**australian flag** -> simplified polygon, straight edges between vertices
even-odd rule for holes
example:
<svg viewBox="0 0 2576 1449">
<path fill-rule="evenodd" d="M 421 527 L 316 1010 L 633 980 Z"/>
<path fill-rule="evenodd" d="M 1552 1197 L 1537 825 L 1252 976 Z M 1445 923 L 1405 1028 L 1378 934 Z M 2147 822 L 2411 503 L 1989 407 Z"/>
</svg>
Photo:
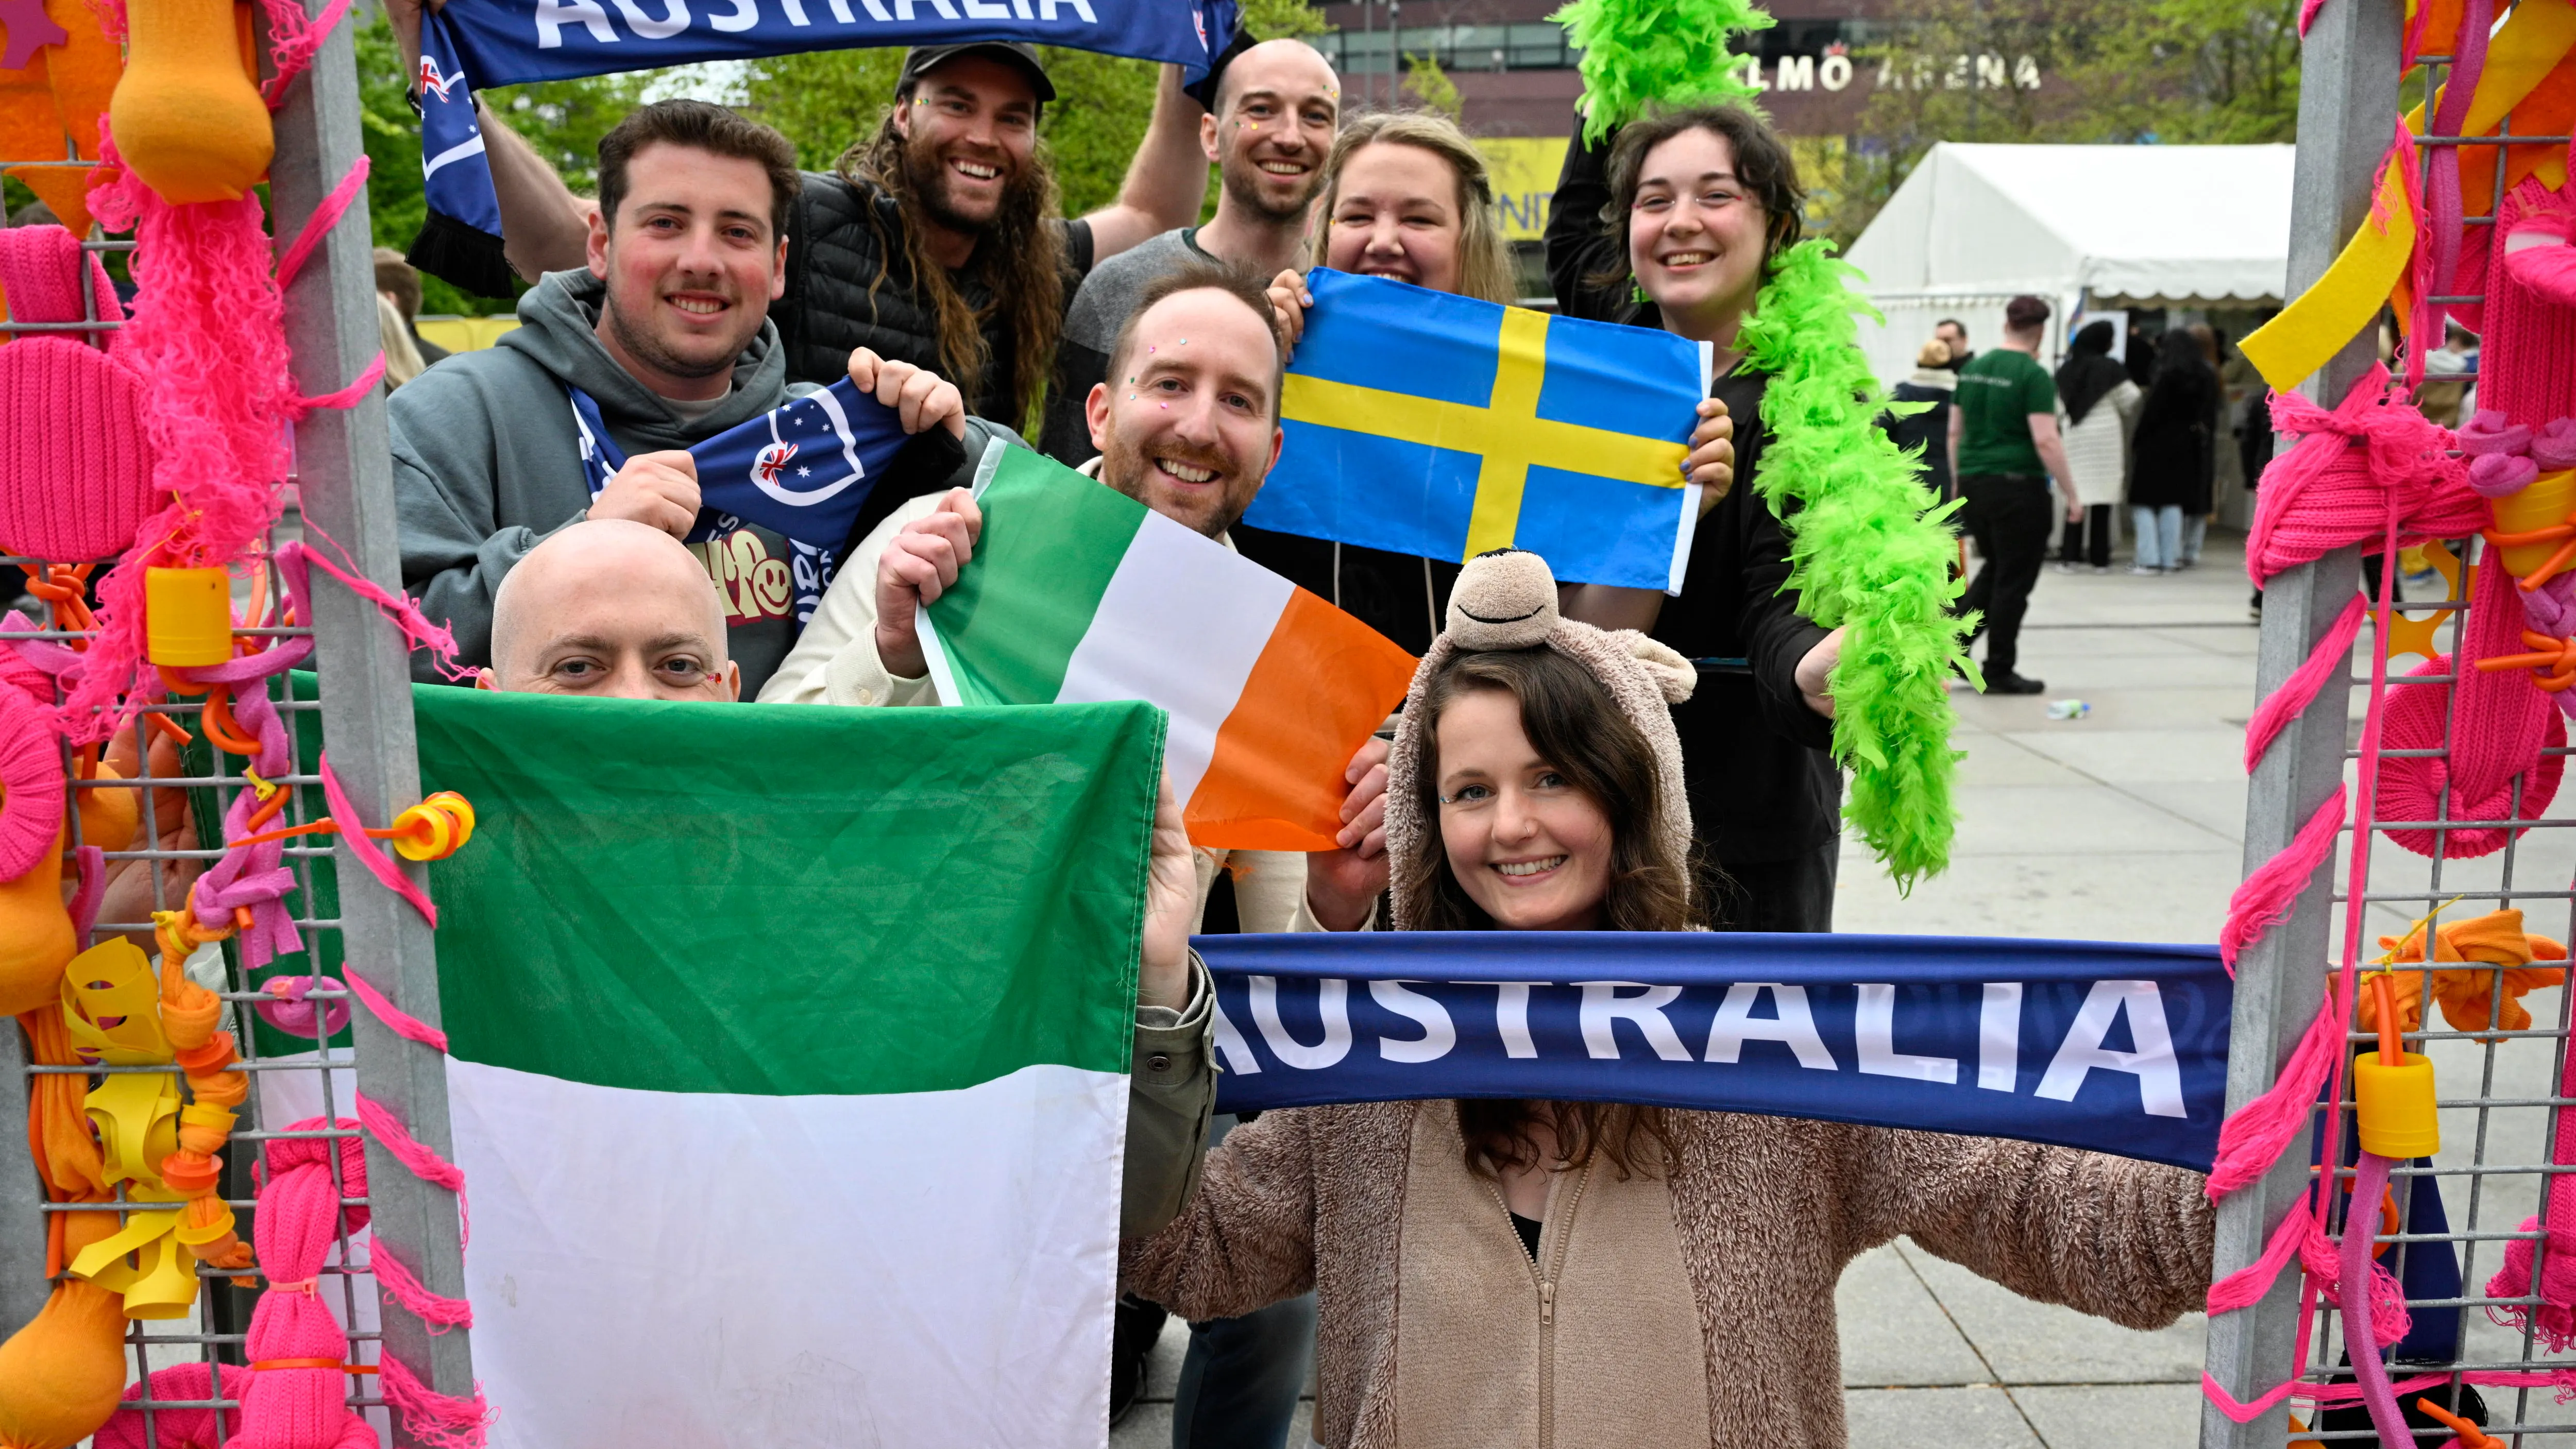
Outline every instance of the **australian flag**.
<svg viewBox="0 0 2576 1449">
<path fill-rule="evenodd" d="M 793 541 L 826 550 L 843 545 L 880 472 L 907 441 L 898 414 L 844 379 L 693 445 L 703 508 L 693 540 L 725 531 L 739 521 L 765 526 Z M 591 493 L 595 495 L 625 463 L 624 454 L 608 436 L 595 401 L 575 389 L 572 396 Z"/>
</svg>

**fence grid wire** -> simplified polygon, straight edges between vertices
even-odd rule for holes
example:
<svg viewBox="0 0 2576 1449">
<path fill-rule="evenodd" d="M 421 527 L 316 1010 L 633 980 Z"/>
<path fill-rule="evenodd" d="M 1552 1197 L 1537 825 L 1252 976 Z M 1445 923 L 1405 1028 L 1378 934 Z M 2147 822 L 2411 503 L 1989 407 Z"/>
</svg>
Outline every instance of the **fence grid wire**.
<svg viewBox="0 0 2576 1449">
<path fill-rule="evenodd" d="M 2413 1393 L 2455 1411 L 2469 1391 L 2484 1399 L 2491 1434 L 2518 1449 L 2576 1432 L 2576 1408 L 2542 1389 L 2468 1389 L 2460 1373 L 2558 1369 L 2531 1331 L 2504 1323 L 2504 1310 L 2539 1303 L 2537 1279 L 2487 1292 L 2510 1242 L 2543 1237 L 2525 1229 L 2551 1179 L 2576 1169 L 2551 1162 L 2559 1114 L 2576 1103 L 2560 1093 L 2570 1043 L 2570 992 L 2535 992 L 2530 1030 L 2501 1030 L 2503 966 L 2445 963 L 2492 972 L 2490 1030 L 2441 1030 L 2429 973 L 2420 976 L 2422 1029 L 2405 1037 L 2436 1064 L 2442 1145 L 2430 1168 L 2400 1164 L 2391 1175 L 2397 1216 L 2380 1261 L 2402 1281 L 2414 1253 L 2455 1254 L 2462 1286 L 2457 1296 L 2409 1297 L 2410 1314 L 2457 1314 L 2458 1346 L 2442 1361 L 2400 1360 L 2392 1378 L 2447 1374 L 2447 1384 Z M 2240 1075 L 2259 1091 L 2340 963 L 2347 911 L 2361 911 L 2364 969 L 2420 920 L 2425 931 L 2500 909 L 2521 908 L 2528 932 L 2567 941 L 2576 923 L 2576 803 L 2562 790 L 2528 821 L 2451 818 L 2446 794 L 2433 819 L 2371 820 L 2361 899 L 2347 895 L 2354 825 L 2300 903 L 2301 920 L 2243 962 L 2230 1107 L 2241 1105 Z M 2395 4 L 2382 0 L 2328 4 L 2311 34 L 2300 132 L 2302 191 L 2294 225 L 2292 295 L 2318 275 L 2365 205 L 2395 110 Z M 2337 784 L 2358 786 L 2362 714 L 2370 694 L 2371 650 L 2386 647 L 2384 629 L 2364 630 L 2344 681 L 2321 692 L 2295 730 L 2338 742 L 2331 775 L 2319 759 L 2266 761 L 2248 801 L 2248 869 L 2269 856 Z M 2303 1315 L 2295 1263 L 2265 1301 L 2212 1322 L 2211 1374 L 2240 1398 L 2267 1390 L 2291 1367 Z M 2261 690 L 2274 689 L 2361 580 L 2357 550 L 2277 576 L 2267 599 Z M 2496 158 L 2490 194 L 2466 199 L 2464 257 L 2488 245 L 2506 195 L 2511 148 L 2565 148 L 2566 135 L 2517 135 L 2510 113 L 2492 136 L 2419 135 L 2420 180 L 2473 147 Z M 2222 1207 L 2219 1273 L 2236 1268 L 2315 1175 L 2303 1141 L 2295 1140 L 2270 1179 Z M 2204 1445 L 2376 1444 L 2369 1427 L 2327 1429 L 2314 1407 L 2298 1405 L 2237 1426 L 2211 1410 L 2204 1417 Z M 2397 611 L 2436 623 L 2434 649 L 2456 659 L 2470 609 L 2467 569 L 2400 574 Z M 2430 662 L 2404 654 L 2390 660 L 2382 709 L 2411 689 L 2446 688 L 2441 747 L 2382 750 L 2382 761 L 2448 757 L 2461 725 L 2452 671 L 2407 672 Z M 2299 1381 L 2319 1385 L 2352 1381 L 2339 1312 L 2308 1301 Z M 2309 384 L 2309 396 L 2331 407 L 2372 358 L 2378 339 L 2365 335 Z M 2477 859 L 2444 860 L 2438 852 L 2454 831 L 2515 824 L 2504 849 Z M 2413 1183 L 2437 1182 L 2448 1226 L 2439 1232 L 2415 1221 Z M 2408 93 L 2431 97 L 2448 76 L 2451 56 L 2424 55 Z M 2398 832 L 2431 833 L 2432 857 L 2402 849 L 2389 837 Z M 2481 560 L 2479 539 L 2443 543 L 2460 565 Z M 2328 1230 L 2342 1232 L 2349 1192 L 2332 1194 Z M 2518 817 L 2535 782 L 2518 778 L 2508 808 Z M 2376 1033 L 2352 1032 L 2346 1055 L 2376 1044 Z M 2444 295 L 2440 302 L 2481 304 L 2483 294 Z M 2354 1111 L 2347 1073 L 2342 1121 Z M 2356 1168 L 2345 1158 L 2337 1175 L 2348 1184 Z"/>
<path fill-rule="evenodd" d="M 289 841 L 283 857 L 298 886 L 285 900 L 306 949 L 246 975 L 230 941 L 191 957 L 189 973 L 217 990 L 252 1086 L 225 1151 L 219 1194 L 236 1210 L 236 1233 L 252 1243 L 257 1219 L 252 1164 L 270 1140 L 355 1138 L 355 1096 L 363 1089 L 442 1156 L 451 1155 L 438 1057 L 383 1030 L 344 990 L 312 992 L 315 1008 L 354 1017 L 329 1051 L 258 1024 L 269 978 L 345 974 L 344 958 L 414 1016 L 436 1023 L 435 976 L 427 926 L 320 835 Z M 319 689 L 272 688 L 291 751 L 286 803 L 269 828 L 310 823 L 321 814 L 315 723 L 327 720 L 333 766 L 367 824 L 381 824 L 418 799 L 402 641 L 391 623 L 317 571 L 311 618 L 241 636 L 314 637 Z M 200 726 L 202 699 L 170 695 L 121 732 L 133 778 L 79 780 L 71 748 L 62 759 L 77 792 L 119 789 L 139 796 L 133 848 L 105 854 L 108 886 L 89 945 L 122 933 L 156 956 L 150 912 L 184 907 L 188 882 L 220 856 L 221 816 L 249 789 L 240 758 L 210 747 Z M 463 1295 L 456 1200 L 368 1144 L 368 1192 L 353 1192 L 335 1150 L 329 1161 L 344 1209 L 364 1209 L 373 1222 L 353 1230 L 345 1215 L 318 1290 L 350 1335 L 350 1363 L 371 1368 L 390 1350 L 435 1391 L 460 1397 L 473 1391 L 465 1330 L 437 1332 L 382 1297 L 364 1268 L 376 1234 L 392 1242 L 432 1292 Z M 282 520 L 232 578 L 234 603 L 284 595 L 272 558 L 276 546 L 311 534 L 330 556 L 391 589 L 399 585 L 382 393 L 349 409 L 320 411 L 294 429 L 294 471 Z M 361 196 L 286 290 L 285 323 L 299 392 L 332 393 L 361 372 L 380 346 L 367 211 Z M 276 112 L 268 229 L 282 247 L 362 155 L 353 43 L 344 20 Z M 31 1065 L 22 1032 L 0 1028 L 0 1337 L 24 1325 L 46 1301 L 45 1219 L 76 1205 L 47 1203 L 26 1150 L 29 1086 L 47 1073 L 178 1072 L 178 1068 L 62 1068 Z M 170 1411 L 214 1412 L 214 1443 L 239 1433 L 236 1399 L 152 1397 L 145 1388 L 153 1371 L 196 1361 L 247 1366 L 246 1333 L 258 1291 L 232 1285 L 236 1273 L 196 1264 L 200 1295 L 187 1317 L 127 1323 L 127 1373 L 145 1449 L 181 1442 L 160 1421 Z M 55 627 L 42 599 L 19 596 L 49 562 L 0 553 L 0 591 L 33 625 L 0 627 L 0 649 L 29 638 L 80 647 L 80 633 Z M 84 323 L 0 322 L 0 336 L 111 331 L 121 325 L 83 267 Z M 417 1441 L 385 1412 L 375 1375 L 351 1373 L 346 1400 L 396 1445 Z M 66 154 L 0 158 L 0 167 L 88 168 L 95 163 Z M 133 253 L 133 241 L 85 240 L 85 250 L 109 259 Z M 69 812 L 65 849 L 83 846 L 77 810 Z M 184 750 L 168 741 L 162 720 L 194 737 Z M 296 1132 L 289 1125 L 311 1117 L 343 1126 Z"/>
</svg>

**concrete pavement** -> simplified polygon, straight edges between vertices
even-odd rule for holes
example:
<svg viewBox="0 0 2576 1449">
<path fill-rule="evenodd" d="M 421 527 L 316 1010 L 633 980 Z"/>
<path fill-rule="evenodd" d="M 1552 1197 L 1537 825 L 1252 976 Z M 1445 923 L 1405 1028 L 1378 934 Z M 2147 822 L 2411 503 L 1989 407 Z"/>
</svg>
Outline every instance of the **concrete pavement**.
<svg viewBox="0 0 2576 1449">
<path fill-rule="evenodd" d="M 2252 706 L 2254 640 L 2236 539 L 2215 537 L 2200 568 L 2164 578 L 2044 572 L 2022 639 L 2021 673 L 2047 681 L 2043 696 L 1993 699 L 1958 692 L 1961 826 L 1951 870 L 1903 898 L 1863 851 L 1846 845 L 1836 925 L 1846 931 L 2212 941 L 2240 872 L 2243 803 L 2242 726 Z M 2204 1328 L 2197 1314 L 2160 1333 L 2136 1333 L 2065 1309 L 2030 1303 L 1902 1240 L 1855 1261 L 1836 1295 L 1852 1444 L 1870 1449 L 2169 1449 L 2194 1442 Z M 1116 1449 L 1158 1449 L 1169 1444 L 1170 1397 L 1187 1331 L 1176 1322 L 1156 1349 L 1146 1400 L 1111 1436 Z M 2083 720 L 2048 720 L 2046 703 L 2070 697 L 2093 705 Z M 1303 1411 L 1291 1445 L 1303 1444 Z"/>
</svg>

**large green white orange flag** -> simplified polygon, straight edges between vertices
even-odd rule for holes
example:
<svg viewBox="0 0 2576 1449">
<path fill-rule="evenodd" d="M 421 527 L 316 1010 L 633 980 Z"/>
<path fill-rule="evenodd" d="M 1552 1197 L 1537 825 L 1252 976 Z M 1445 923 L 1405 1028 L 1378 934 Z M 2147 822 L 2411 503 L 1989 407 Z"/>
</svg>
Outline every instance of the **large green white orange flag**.
<svg viewBox="0 0 2576 1449">
<path fill-rule="evenodd" d="M 921 637 L 942 701 L 974 705 L 1144 699 L 1169 713 L 1168 767 L 1193 840 L 1206 847 L 1309 851 L 1333 850 L 1349 758 L 1405 696 L 1416 662 L 1397 646 L 1330 604 L 1216 542 L 1025 448 L 995 447 L 977 487 L 984 523 L 973 558 L 954 585 L 927 611 Z"/>
<path fill-rule="evenodd" d="M 1136 956 L 1162 717 L 1141 703 L 929 712 L 621 702 L 420 689 L 416 710 L 423 786 L 465 793 L 480 816 L 471 846 L 432 871 L 455 1161 L 465 1170 L 472 1234 L 465 1256 L 475 1369 L 493 1408 L 495 1449 L 776 1449 L 780 1446 L 1102 1445 Z"/>
</svg>

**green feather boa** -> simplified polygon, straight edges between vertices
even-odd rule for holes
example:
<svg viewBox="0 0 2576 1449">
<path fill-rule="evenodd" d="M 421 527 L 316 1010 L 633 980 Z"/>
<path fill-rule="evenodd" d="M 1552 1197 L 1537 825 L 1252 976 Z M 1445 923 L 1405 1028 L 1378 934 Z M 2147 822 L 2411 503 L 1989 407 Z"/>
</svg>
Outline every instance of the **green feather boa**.
<svg viewBox="0 0 2576 1449">
<path fill-rule="evenodd" d="M 1674 105 L 1731 100 L 1749 103 L 1758 92 L 1734 73 L 1738 58 L 1727 49 L 1732 35 L 1772 27 L 1774 18 L 1746 0 L 1576 0 L 1550 17 L 1567 28 L 1572 44 L 1583 51 L 1578 68 L 1584 82 L 1585 138 L 1591 145 L 1655 104 Z"/>
<path fill-rule="evenodd" d="M 1751 482 L 1790 536 L 1791 573 L 1785 587 L 1800 591 L 1803 613 L 1819 625 L 1847 630 L 1830 688 L 1836 704 L 1832 753 L 1854 776 L 1844 814 L 1905 893 L 1919 879 L 1945 869 L 1956 822 L 1951 790 L 1957 752 L 1949 744 L 1954 715 L 1945 683 L 1955 669 L 1977 679 L 1964 647 L 1970 623 L 1947 612 L 1963 586 L 1950 575 L 1956 544 L 1948 520 L 1957 502 L 1932 507 L 1915 465 L 1874 423 L 1887 402 L 1858 345 L 1856 316 L 1879 314 L 1846 284 L 1860 273 L 1834 257 L 1831 242 L 1812 238 L 1780 254 L 1736 340 L 1752 368 L 1770 376 L 1761 411 L 1770 436 Z"/>
</svg>

